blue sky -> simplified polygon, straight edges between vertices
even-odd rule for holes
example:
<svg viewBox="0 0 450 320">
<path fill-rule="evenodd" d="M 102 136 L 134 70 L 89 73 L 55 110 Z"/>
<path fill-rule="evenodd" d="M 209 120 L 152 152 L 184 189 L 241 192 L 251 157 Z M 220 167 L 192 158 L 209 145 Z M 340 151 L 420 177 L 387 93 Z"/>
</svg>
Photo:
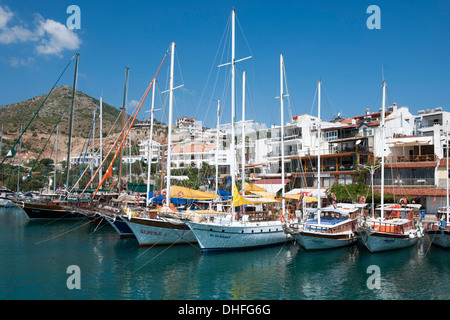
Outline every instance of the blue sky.
<svg viewBox="0 0 450 320">
<path fill-rule="evenodd" d="M 317 110 L 313 104 L 317 81 L 321 77 L 324 90 L 322 116 L 327 121 L 340 112 L 345 117 L 363 114 L 365 109 L 377 110 L 381 104 L 382 67 L 388 86 L 388 102 L 409 107 L 412 114 L 422 109 L 441 107 L 450 112 L 450 2 L 446 0 L 434 1 L 387 1 L 383 0 L 327 1 L 239 1 L 217 0 L 167 1 L 25 1 L 0 0 L 0 105 L 10 104 L 48 92 L 66 64 L 76 51 L 80 53 L 78 89 L 117 107 L 122 107 L 125 67 L 130 67 L 128 101 L 130 108 L 140 99 L 171 42 L 176 42 L 176 83 L 185 87 L 176 91 L 174 117 L 185 115 L 196 118 L 211 127 L 215 126 L 216 100 L 221 98 L 223 109 L 221 123 L 230 122 L 230 93 L 226 83 L 229 67 L 217 68 L 217 64 L 229 62 L 229 43 L 224 47 L 222 38 L 234 6 L 237 14 L 237 58 L 254 57 L 237 65 L 237 120 L 241 119 L 241 73 L 247 71 L 247 118 L 270 125 L 280 123 L 279 100 L 274 99 L 279 93 L 279 53 L 284 54 L 290 98 L 291 114 L 287 109 L 285 117 L 307 113 L 316 114 Z M 67 7 L 74 4 L 81 8 L 81 29 L 72 31 L 64 30 L 68 16 Z M 372 3 L 381 9 L 381 30 L 369 30 L 365 24 L 370 15 L 365 12 Z M 169 62 L 168 58 L 158 77 L 160 90 L 165 89 Z M 73 64 L 63 77 L 60 84 L 73 85 Z M 150 96 L 142 108 L 140 119 L 149 115 Z M 167 111 L 155 114 L 160 120 L 167 121 Z M 157 106 L 162 105 L 166 95 L 158 95 Z"/>
</svg>

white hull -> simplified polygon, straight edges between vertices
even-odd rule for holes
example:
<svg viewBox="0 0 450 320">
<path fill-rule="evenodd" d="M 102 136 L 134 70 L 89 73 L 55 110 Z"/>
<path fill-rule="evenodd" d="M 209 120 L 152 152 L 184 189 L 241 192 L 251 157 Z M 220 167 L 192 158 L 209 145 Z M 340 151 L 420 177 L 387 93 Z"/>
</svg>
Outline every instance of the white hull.
<svg viewBox="0 0 450 320">
<path fill-rule="evenodd" d="M 428 233 L 428 235 L 430 238 L 433 244 L 447 249 L 450 248 L 450 231 L 447 229 L 446 231 L 442 230 L 434 230 Z"/>
<path fill-rule="evenodd" d="M 358 237 L 360 243 L 364 245 L 370 252 L 377 252 L 386 251 L 404 248 L 412 246 L 416 244 L 419 238 L 419 232 L 412 233 L 408 237 L 404 237 L 390 236 L 385 233 L 377 233 L 379 232 L 372 233 L 364 231 L 361 231 Z"/>
<path fill-rule="evenodd" d="M 186 223 L 192 230 L 203 252 L 204 251 L 229 250 L 242 249 L 273 245 L 283 243 L 291 239 L 291 236 L 286 234 L 283 229 L 283 224 L 275 221 L 271 222 L 251 222 L 243 223 L 235 222 L 231 225 L 227 225 L 200 223 L 196 223 L 187 221 Z"/>
<path fill-rule="evenodd" d="M 176 220 L 172 219 L 150 219 L 133 217 L 130 222 L 126 217 L 124 220 L 133 232 L 137 239 L 140 246 L 161 245 L 178 244 L 195 243 L 196 239 L 194 235 L 187 225 Z"/>
<path fill-rule="evenodd" d="M 342 247 L 351 245 L 357 243 L 357 237 L 352 233 L 345 234 L 343 238 L 336 238 L 336 234 L 334 237 L 329 237 L 326 235 L 319 235 L 314 233 L 302 232 L 296 237 L 296 240 L 304 249 L 309 250 L 322 250 Z"/>
</svg>

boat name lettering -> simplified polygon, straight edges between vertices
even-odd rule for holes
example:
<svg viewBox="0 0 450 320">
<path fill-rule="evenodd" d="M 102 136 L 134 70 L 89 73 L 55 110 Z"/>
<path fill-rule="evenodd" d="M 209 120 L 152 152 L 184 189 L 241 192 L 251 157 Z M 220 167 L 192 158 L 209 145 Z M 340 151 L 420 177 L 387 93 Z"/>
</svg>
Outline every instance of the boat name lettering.
<svg viewBox="0 0 450 320">
<path fill-rule="evenodd" d="M 226 239 L 230 239 L 232 237 L 230 236 L 220 235 L 214 234 L 210 234 L 211 237 Z"/>
<path fill-rule="evenodd" d="M 158 232 L 146 230 L 141 230 L 140 233 L 145 234 L 147 234 L 157 236 L 161 236 L 162 234 L 162 232 Z"/>
</svg>

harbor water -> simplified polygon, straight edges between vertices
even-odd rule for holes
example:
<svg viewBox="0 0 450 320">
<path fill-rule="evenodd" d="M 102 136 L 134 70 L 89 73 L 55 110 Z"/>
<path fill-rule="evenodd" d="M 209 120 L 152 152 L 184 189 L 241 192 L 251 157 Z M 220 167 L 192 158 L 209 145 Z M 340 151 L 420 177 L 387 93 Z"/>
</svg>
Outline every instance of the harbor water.
<svg viewBox="0 0 450 320">
<path fill-rule="evenodd" d="M 390 252 L 372 254 L 359 245 L 328 251 L 306 252 L 293 243 L 253 250 L 205 254 L 194 244 L 154 247 L 139 247 L 135 238 L 121 239 L 109 224 L 92 224 L 86 219 L 63 221 L 29 221 L 20 207 L 0 208 L 0 247 L 2 252 L 0 262 L 0 300 L 224 300 L 438 300 L 450 300 L 450 264 L 450 252 L 432 245 L 427 235 L 415 246 Z M 75 282 L 79 286 L 74 288 L 70 285 L 74 275 L 78 275 Z"/>
</svg>

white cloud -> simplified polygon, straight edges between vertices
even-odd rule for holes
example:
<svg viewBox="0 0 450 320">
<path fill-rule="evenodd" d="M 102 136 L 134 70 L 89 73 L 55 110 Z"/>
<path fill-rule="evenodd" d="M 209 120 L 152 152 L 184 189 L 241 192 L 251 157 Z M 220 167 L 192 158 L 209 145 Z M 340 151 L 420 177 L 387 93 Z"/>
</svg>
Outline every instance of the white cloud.
<svg viewBox="0 0 450 320">
<path fill-rule="evenodd" d="M 8 7 L 2 8 L 0 5 L 0 29 L 1 29 L 5 28 L 8 22 L 13 16 L 14 14 L 10 11 Z"/>
<path fill-rule="evenodd" d="M 64 50 L 74 50 L 79 48 L 81 41 L 77 34 L 70 30 L 64 25 L 51 19 L 44 20 L 46 21 L 41 20 L 37 32 L 42 37 L 40 40 L 40 45 L 36 46 L 37 52 L 41 54 L 50 54 L 59 55 Z"/>
<path fill-rule="evenodd" d="M 62 51 L 67 50 L 73 50 L 78 49 L 81 43 L 81 40 L 73 30 L 69 30 L 64 24 L 50 19 L 44 19 L 38 14 L 38 19 L 35 20 L 36 26 L 35 30 L 32 30 L 22 25 L 15 25 L 11 27 L 9 25 L 14 15 L 6 5 L 3 9 L 0 5 L 0 44 L 6 44 L 32 42 L 36 42 L 35 48 L 36 52 L 42 55 L 52 55 L 61 56 Z"/>
<path fill-rule="evenodd" d="M 132 109 L 134 109 L 139 103 L 139 101 L 132 99 L 134 100 L 129 101 L 128 104 L 127 108 Z"/>
<path fill-rule="evenodd" d="M 9 62 L 10 66 L 15 67 L 26 66 L 30 66 L 33 64 L 35 59 L 31 57 L 29 57 L 26 59 L 24 59 L 16 57 L 11 57 L 9 60 Z"/>
</svg>

